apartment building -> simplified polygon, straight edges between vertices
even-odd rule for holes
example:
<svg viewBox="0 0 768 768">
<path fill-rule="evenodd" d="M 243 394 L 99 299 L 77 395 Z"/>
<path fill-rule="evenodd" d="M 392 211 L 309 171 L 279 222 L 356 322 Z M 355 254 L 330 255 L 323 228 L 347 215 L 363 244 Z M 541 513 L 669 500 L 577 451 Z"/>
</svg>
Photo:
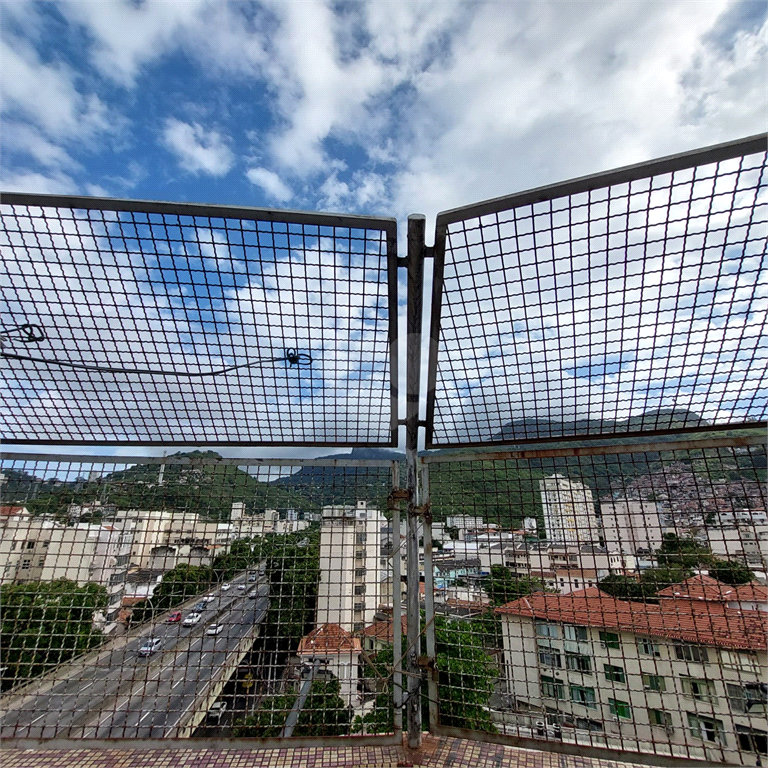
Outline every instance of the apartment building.
<svg viewBox="0 0 768 768">
<path fill-rule="evenodd" d="M 316 625 L 337 624 L 350 633 L 357 632 L 372 621 L 379 607 L 381 579 L 379 563 L 381 557 L 380 544 L 380 530 L 387 520 L 378 509 L 369 508 L 367 502 L 361 500 L 355 505 L 337 505 L 322 507 L 323 519 L 320 536 L 320 580 L 318 590 L 316 614 Z"/>
<path fill-rule="evenodd" d="M 547 540 L 552 544 L 599 543 L 601 536 L 601 530 L 596 511 L 591 488 L 577 481 L 573 481 L 560 474 L 555 474 L 539 481 L 539 486 Z"/>
<path fill-rule="evenodd" d="M 765 612 L 728 607 L 727 601 L 692 599 L 673 594 L 655 604 L 620 601 L 593 588 L 562 595 L 534 594 L 495 609 L 502 620 L 506 685 L 515 712 L 530 722 L 539 719 L 559 728 L 564 738 L 627 750 L 652 751 L 686 757 L 752 765 L 766 752 L 766 705 L 768 698 Z"/>
<path fill-rule="evenodd" d="M 621 500 L 602 501 L 600 505 L 600 516 L 604 545 L 608 550 L 631 554 L 642 552 L 653 552 L 661 546 L 663 534 L 658 505 L 651 501 L 625 499 Z"/>
</svg>

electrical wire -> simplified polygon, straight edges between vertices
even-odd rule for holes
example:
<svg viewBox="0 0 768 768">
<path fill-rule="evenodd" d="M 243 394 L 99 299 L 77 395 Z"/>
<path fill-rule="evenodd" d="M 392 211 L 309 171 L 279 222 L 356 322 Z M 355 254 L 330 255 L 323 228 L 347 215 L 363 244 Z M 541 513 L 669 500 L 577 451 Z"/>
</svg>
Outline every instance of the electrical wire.
<svg viewBox="0 0 768 768">
<path fill-rule="evenodd" d="M 306 367 L 310 365 L 313 358 L 308 354 L 289 347 L 283 355 L 270 358 L 262 358 L 209 371 L 191 372 L 162 369 L 146 369 L 106 366 L 47 358 L 4 352 L 0 352 L 2 358 L 47 364 L 73 369 L 108 373 L 165 376 L 174 376 L 186 378 L 201 378 L 219 375 L 233 371 L 272 363 L 287 362 L 289 366 Z"/>
</svg>

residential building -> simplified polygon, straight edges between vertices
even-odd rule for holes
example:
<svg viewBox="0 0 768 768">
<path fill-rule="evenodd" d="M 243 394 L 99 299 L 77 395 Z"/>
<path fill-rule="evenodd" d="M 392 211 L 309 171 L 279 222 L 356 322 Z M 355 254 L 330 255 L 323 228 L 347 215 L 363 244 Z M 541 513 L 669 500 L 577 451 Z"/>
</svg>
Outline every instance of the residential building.
<svg viewBox="0 0 768 768">
<path fill-rule="evenodd" d="M 372 621 L 380 603 L 380 530 L 387 520 L 378 509 L 369 508 L 367 502 L 361 500 L 355 505 L 336 505 L 323 507 L 323 522 L 321 527 L 319 552 L 320 570 L 316 614 L 316 625 L 337 624 L 350 633 L 358 631 Z"/>
<path fill-rule="evenodd" d="M 605 547 L 609 550 L 630 554 L 653 552 L 662 545 L 662 529 L 657 503 L 650 501 L 625 499 L 605 501 L 600 504 L 600 517 Z"/>
<path fill-rule="evenodd" d="M 358 690 L 359 671 L 361 652 L 361 642 L 336 623 L 327 623 L 319 626 L 300 640 L 297 653 L 307 671 L 314 668 L 316 677 L 332 676 L 338 680 L 340 685 L 340 697 L 346 705 L 356 709 L 360 703 L 360 694 Z"/>
<path fill-rule="evenodd" d="M 620 601 L 593 588 L 562 595 L 537 593 L 495 609 L 502 621 L 506 686 L 519 722 L 531 724 L 539 719 L 562 728 L 563 738 L 626 750 L 645 751 L 738 764 L 753 764 L 766 749 L 766 705 L 768 699 L 765 613 L 731 608 L 725 603 L 672 595 L 656 604 Z"/>
<path fill-rule="evenodd" d="M 578 481 L 573 481 L 560 474 L 556 474 L 539 481 L 545 528 L 548 542 L 555 544 L 600 543 L 601 531 L 591 489 Z"/>
</svg>

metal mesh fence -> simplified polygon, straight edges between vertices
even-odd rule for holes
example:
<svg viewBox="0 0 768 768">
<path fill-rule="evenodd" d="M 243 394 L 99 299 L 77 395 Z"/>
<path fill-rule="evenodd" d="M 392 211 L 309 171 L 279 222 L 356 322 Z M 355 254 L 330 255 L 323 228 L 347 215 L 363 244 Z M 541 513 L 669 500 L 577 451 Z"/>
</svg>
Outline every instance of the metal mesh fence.
<svg viewBox="0 0 768 768">
<path fill-rule="evenodd" d="M 20 443 L 200 444 L 272 444 L 392 445 L 396 418 L 396 240 L 393 220 L 185 205 L 4 194 L 0 238 L 2 269 L 4 441 Z"/>
<path fill-rule="evenodd" d="M 434 545 L 424 564 L 428 590 L 431 571 L 433 583 L 436 680 L 439 732 L 457 728 L 567 745 L 594 746 L 752 766 L 765 759 L 768 658 L 766 654 L 768 535 L 765 498 L 766 454 L 763 433 L 747 436 L 639 446 L 609 445 L 581 451 L 554 449 L 487 454 L 426 456 Z"/>
<path fill-rule="evenodd" d="M 437 221 L 427 433 L 427 447 L 514 443 L 551 438 L 701 429 L 713 424 L 741 424 L 766 420 L 766 232 L 768 210 L 765 137 L 566 183 L 439 214 Z"/>
<path fill-rule="evenodd" d="M 3 500 L 0 517 L 3 712 L 0 733 L 5 740 L 74 739 L 139 739 L 223 736 L 273 738 L 390 734 L 395 726 L 396 646 L 392 622 L 400 622 L 399 536 L 392 534 L 397 512 L 388 501 L 398 469 L 391 461 L 305 463 L 228 461 L 200 452 L 166 459 L 131 459 L 6 457 L 2 464 Z"/>
</svg>

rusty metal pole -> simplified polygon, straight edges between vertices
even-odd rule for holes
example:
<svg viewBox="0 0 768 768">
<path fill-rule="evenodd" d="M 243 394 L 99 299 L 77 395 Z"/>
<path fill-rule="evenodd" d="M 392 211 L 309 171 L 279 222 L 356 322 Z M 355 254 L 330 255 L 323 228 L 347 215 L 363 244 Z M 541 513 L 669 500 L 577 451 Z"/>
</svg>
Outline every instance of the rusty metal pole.
<svg viewBox="0 0 768 768">
<path fill-rule="evenodd" d="M 407 328 L 406 487 L 409 493 L 407 517 L 407 638 L 408 646 L 405 660 L 405 670 L 407 677 L 406 715 L 408 746 L 414 749 L 421 747 L 422 728 L 421 717 L 421 679 L 418 661 L 420 653 L 419 551 L 419 496 L 417 458 L 418 448 L 419 410 L 423 289 L 423 271 L 426 248 L 425 241 L 425 216 L 412 214 L 408 219 L 407 284 Z"/>
</svg>

